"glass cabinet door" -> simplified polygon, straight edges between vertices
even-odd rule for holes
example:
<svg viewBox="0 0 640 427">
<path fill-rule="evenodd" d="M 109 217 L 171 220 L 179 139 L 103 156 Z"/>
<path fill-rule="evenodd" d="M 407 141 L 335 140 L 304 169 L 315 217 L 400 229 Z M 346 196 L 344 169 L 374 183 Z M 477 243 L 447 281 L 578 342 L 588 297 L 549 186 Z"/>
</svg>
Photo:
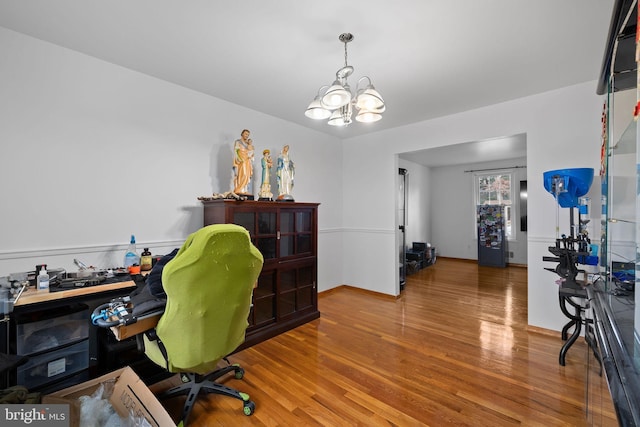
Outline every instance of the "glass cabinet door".
<svg viewBox="0 0 640 427">
<path fill-rule="evenodd" d="M 259 276 L 257 286 L 253 292 L 253 302 L 249 317 L 249 327 L 258 327 L 266 324 L 275 322 L 276 318 L 276 302 L 277 274 L 276 270 L 263 270 Z"/>
<path fill-rule="evenodd" d="M 233 223 L 242 226 L 248 230 L 255 245 L 261 252 L 265 260 L 304 255 L 312 255 L 313 249 L 313 209 L 288 209 L 284 209 L 243 211 L 239 209 L 233 212 Z"/>
<path fill-rule="evenodd" d="M 296 253 L 307 253 L 311 252 L 312 238 L 312 220 L 310 211 L 303 212 L 296 212 Z"/>
<path fill-rule="evenodd" d="M 284 257 L 307 254 L 311 254 L 312 250 L 312 234 L 313 220 L 312 211 L 305 209 L 282 209 L 280 212 L 280 257 Z"/>
<path fill-rule="evenodd" d="M 280 273 L 278 300 L 279 317 L 285 317 L 308 308 L 315 306 L 316 293 L 315 270 L 315 264 L 311 262 L 298 263 L 294 266 L 285 268 L 281 268 Z"/>
<path fill-rule="evenodd" d="M 265 259 L 272 259 L 277 257 L 276 251 L 277 235 L 277 231 L 276 224 L 277 216 L 276 212 L 263 211 L 257 212 L 258 220 L 258 229 L 256 235 L 256 246 L 260 251 Z"/>
<path fill-rule="evenodd" d="M 255 225 L 256 223 L 255 218 L 255 214 L 252 212 L 235 212 L 233 216 L 233 224 L 239 225 L 243 227 L 249 231 L 252 237 L 255 235 Z"/>
<path fill-rule="evenodd" d="M 269 259 L 273 259 L 277 257 L 276 251 L 277 235 L 277 215 L 276 211 L 257 211 L 253 210 L 249 211 L 236 210 L 233 214 L 233 223 L 242 226 L 248 230 L 254 244 L 261 252 L 265 260 Z"/>
</svg>

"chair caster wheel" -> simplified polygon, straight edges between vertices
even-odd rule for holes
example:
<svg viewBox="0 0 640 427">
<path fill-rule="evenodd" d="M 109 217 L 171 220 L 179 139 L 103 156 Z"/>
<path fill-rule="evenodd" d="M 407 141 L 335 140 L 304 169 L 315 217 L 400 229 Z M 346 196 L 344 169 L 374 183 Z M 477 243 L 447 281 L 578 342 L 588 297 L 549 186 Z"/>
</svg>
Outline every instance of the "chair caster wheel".
<svg viewBox="0 0 640 427">
<path fill-rule="evenodd" d="M 255 403 L 252 401 L 246 401 L 245 403 L 244 401 L 243 411 L 246 416 L 249 416 L 253 414 L 255 410 Z"/>
<path fill-rule="evenodd" d="M 239 379 L 238 380 L 243 378 L 245 372 L 243 368 L 239 368 L 236 372 L 235 370 L 235 379 Z"/>
</svg>

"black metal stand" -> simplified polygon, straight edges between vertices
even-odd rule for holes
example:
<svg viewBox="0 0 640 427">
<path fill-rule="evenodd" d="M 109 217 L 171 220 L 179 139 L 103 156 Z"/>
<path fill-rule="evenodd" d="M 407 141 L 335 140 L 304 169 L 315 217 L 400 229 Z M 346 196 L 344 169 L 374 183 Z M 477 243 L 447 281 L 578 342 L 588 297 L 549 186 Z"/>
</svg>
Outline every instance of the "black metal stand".
<svg viewBox="0 0 640 427">
<path fill-rule="evenodd" d="M 566 317 L 570 319 L 568 323 L 562 328 L 561 336 L 563 341 L 566 341 L 561 348 L 559 356 L 559 364 L 565 367 L 565 362 L 566 354 L 570 348 L 580 336 L 582 324 L 584 320 L 583 312 L 584 310 L 581 304 L 576 302 L 571 298 L 576 297 L 586 299 L 586 291 L 569 288 L 561 285 L 559 289 L 559 302 L 561 311 Z M 568 337 L 568 331 L 573 327 L 573 331 L 570 337 Z M 574 309 L 574 313 L 569 312 L 568 305 Z"/>
<path fill-rule="evenodd" d="M 585 306 L 571 298 L 578 298 L 586 301 L 587 297 L 587 290 L 575 282 L 565 282 L 559 288 L 559 304 L 562 312 L 570 321 L 562 328 L 561 335 L 562 340 L 566 341 L 561 348 L 559 355 L 559 364 L 564 367 L 567 352 L 579 337 L 581 333 L 583 324 L 585 324 L 585 340 L 601 366 L 601 361 L 600 356 L 597 350 L 597 344 L 594 338 L 592 327 L 592 321 L 584 316 Z M 573 327 L 573 332 L 568 336 L 569 330 Z M 573 313 L 570 312 L 570 307 L 573 308 Z"/>
</svg>

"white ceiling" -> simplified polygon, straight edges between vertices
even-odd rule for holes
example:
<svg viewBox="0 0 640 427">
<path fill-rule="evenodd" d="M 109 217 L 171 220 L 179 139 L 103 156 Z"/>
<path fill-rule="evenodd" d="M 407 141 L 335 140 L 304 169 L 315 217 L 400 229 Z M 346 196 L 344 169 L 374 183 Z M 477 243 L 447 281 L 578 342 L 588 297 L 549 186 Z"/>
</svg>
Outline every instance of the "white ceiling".
<svg viewBox="0 0 640 427">
<path fill-rule="evenodd" d="M 0 26 L 60 45 L 201 92 L 314 129 L 345 138 L 434 118 L 596 79 L 598 78 L 614 0 L 367 0 L 335 1 L 267 0 L 0 0 Z M 344 48 L 337 35 L 351 31 L 356 38 L 348 46 L 348 63 L 356 69 L 349 81 L 354 88 L 357 78 L 368 74 L 388 105 L 382 121 L 366 125 L 355 122 L 350 127 L 337 129 L 305 117 L 303 112 L 321 85 L 330 84 L 344 61 Z"/>
<path fill-rule="evenodd" d="M 474 164 L 492 161 L 513 159 L 520 158 L 526 158 L 526 134 L 519 134 L 510 136 L 485 140 L 475 141 L 432 148 L 399 154 L 400 158 L 419 164 L 430 167 L 437 167 L 457 165 Z M 524 166 L 520 164 L 513 166 Z"/>
</svg>

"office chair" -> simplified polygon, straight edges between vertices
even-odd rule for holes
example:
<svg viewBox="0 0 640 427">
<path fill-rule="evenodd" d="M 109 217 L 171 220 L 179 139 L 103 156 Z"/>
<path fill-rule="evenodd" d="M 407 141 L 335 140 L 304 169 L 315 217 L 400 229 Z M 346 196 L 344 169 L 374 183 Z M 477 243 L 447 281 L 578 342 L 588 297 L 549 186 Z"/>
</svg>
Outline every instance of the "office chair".
<svg viewBox="0 0 640 427">
<path fill-rule="evenodd" d="M 143 338 L 145 355 L 155 363 L 173 373 L 180 373 L 183 383 L 158 395 L 160 400 L 182 395 L 187 395 L 182 414 L 182 423 L 185 427 L 197 395 L 211 393 L 229 396 L 243 401 L 243 411 L 247 416 L 253 413 L 255 406 L 247 394 L 214 382 L 222 376 L 233 371 L 237 380 L 244 376 L 244 371 L 239 365 L 230 365 L 226 357 L 244 342 L 253 289 L 263 265 L 263 256 L 251 242 L 247 230 L 231 223 L 206 226 L 190 235 L 172 260 L 166 264 L 162 272 L 162 285 L 167 297 L 166 307 L 155 329 L 146 332 Z M 222 359 L 228 364 L 222 368 L 216 368 Z"/>
</svg>

